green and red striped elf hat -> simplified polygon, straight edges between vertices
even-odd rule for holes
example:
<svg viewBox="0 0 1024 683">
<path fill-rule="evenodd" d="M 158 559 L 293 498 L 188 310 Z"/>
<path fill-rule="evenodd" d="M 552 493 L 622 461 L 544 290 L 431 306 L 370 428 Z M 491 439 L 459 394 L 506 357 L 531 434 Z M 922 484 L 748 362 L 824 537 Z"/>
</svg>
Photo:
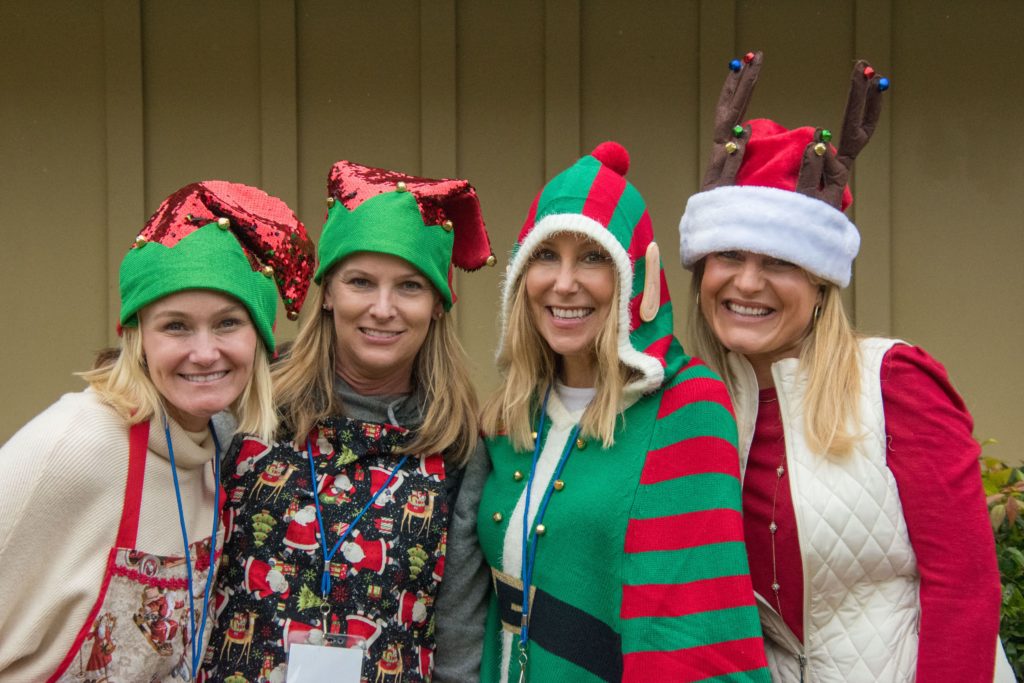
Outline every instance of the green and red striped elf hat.
<svg viewBox="0 0 1024 683">
<path fill-rule="evenodd" d="M 535 198 L 513 249 L 503 287 L 502 307 L 503 339 L 507 326 L 512 294 L 532 254 L 543 241 L 558 233 L 580 233 L 600 244 L 611 256 L 618 272 L 620 288 L 619 314 L 619 357 L 625 365 L 638 371 L 641 377 L 630 384 L 626 389 L 646 393 L 659 387 L 664 377 L 665 356 L 672 342 L 673 326 L 669 292 L 660 259 L 657 260 L 660 303 L 654 314 L 641 316 L 640 309 L 646 278 L 646 254 L 654 239 L 651 220 L 643 196 L 625 177 L 629 167 L 629 154 L 621 144 L 609 141 L 600 144 L 589 154 L 549 181 Z"/>
</svg>

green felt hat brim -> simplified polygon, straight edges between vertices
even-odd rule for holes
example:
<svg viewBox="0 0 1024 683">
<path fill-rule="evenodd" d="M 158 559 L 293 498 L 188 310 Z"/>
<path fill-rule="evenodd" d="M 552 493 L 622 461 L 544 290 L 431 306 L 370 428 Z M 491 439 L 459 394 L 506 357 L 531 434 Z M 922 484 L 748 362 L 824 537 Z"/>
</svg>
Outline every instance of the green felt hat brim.
<svg viewBox="0 0 1024 683">
<path fill-rule="evenodd" d="M 273 278 L 254 271 L 240 244 L 231 231 L 219 228 L 214 221 L 187 235 L 171 247 L 155 242 L 134 246 L 121 262 L 119 282 L 121 298 L 120 324 L 124 327 L 137 327 L 139 310 L 166 296 L 189 289 L 205 289 L 219 292 L 236 298 L 246 307 L 259 334 L 270 353 L 276 348 L 273 330 L 277 308 L 277 295 Z"/>
<path fill-rule="evenodd" d="M 389 254 L 406 260 L 420 271 L 433 285 L 441 296 L 445 310 L 451 310 L 452 296 L 448 281 L 454 238 L 453 232 L 439 225 L 425 225 L 415 197 L 408 191 L 395 191 L 381 194 L 365 201 L 350 212 L 339 200 L 329 209 L 318 249 L 318 267 L 314 280 L 318 285 L 334 265 L 353 253 L 370 252 Z"/>
</svg>

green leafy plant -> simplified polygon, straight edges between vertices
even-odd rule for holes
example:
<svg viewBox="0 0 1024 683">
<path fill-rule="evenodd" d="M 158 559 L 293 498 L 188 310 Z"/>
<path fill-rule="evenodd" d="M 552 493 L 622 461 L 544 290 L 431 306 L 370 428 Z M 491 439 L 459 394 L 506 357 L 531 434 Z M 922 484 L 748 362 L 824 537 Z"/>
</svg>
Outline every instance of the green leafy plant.
<svg viewBox="0 0 1024 683">
<path fill-rule="evenodd" d="M 995 458 L 982 456 L 981 461 L 982 477 L 995 539 L 998 562 L 1003 587 L 1000 634 L 1007 655 L 1018 680 L 1024 680 L 1024 554 L 1021 550 L 1024 546 L 1024 473 L 1021 469 L 1009 466 Z M 982 447 L 995 443 L 992 438 L 982 443 Z"/>
</svg>

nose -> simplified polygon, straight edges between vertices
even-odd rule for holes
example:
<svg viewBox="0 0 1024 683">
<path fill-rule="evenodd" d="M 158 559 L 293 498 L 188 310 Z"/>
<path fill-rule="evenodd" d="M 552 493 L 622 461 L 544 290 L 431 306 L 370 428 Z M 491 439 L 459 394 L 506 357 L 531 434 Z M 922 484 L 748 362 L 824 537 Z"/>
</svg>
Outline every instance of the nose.
<svg viewBox="0 0 1024 683">
<path fill-rule="evenodd" d="M 216 339 L 215 335 L 208 331 L 202 331 L 193 336 L 193 342 L 190 356 L 190 360 L 194 363 L 200 365 L 211 365 L 219 359 L 220 355 L 220 349 Z"/>
<path fill-rule="evenodd" d="M 734 278 L 734 283 L 737 289 L 742 292 L 751 293 L 759 291 L 763 288 L 764 281 L 763 272 L 761 266 L 752 259 L 747 258 L 743 263 L 742 266 L 736 274 Z"/>
<path fill-rule="evenodd" d="M 576 276 L 576 270 L 575 263 L 566 259 L 562 259 L 559 264 L 553 288 L 555 293 L 566 295 L 575 293 L 578 289 L 578 282 Z"/>
<path fill-rule="evenodd" d="M 370 314 L 375 318 L 383 320 L 388 319 L 394 316 L 393 292 L 390 287 L 379 287 L 370 308 Z"/>
</svg>

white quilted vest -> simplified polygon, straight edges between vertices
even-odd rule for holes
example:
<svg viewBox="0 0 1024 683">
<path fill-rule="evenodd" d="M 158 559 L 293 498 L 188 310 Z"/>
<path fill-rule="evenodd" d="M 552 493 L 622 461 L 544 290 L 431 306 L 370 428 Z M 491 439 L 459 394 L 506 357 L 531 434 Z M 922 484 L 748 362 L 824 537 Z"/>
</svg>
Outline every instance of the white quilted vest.
<svg viewBox="0 0 1024 683">
<path fill-rule="evenodd" d="M 761 595 L 758 600 L 769 664 L 774 680 L 832 683 L 914 681 L 918 647 L 919 577 L 894 477 L 886 464 L 885 425 L 879 373 L 884 355 L 898 340 L 873 338 L 860 341 L 861 365 L 860 419 L 864 436 L 852 455 L 833 459 L 810 451 L 805 439 L 801 406 L 807 378 L 798 372 L 798 359 L 786 359 L 772 365 L 786 442 L 787 473 L 795 512 L 803 564 L 804 588 L 804 642 L 803 646 Z M 737 380 L 734 400 L 740 432 L 741 469 L 745 467 L 757 414 L 758 388 L 753 370 L 744 357 L 730 353 L 729 364 Z"/>
</svg>

